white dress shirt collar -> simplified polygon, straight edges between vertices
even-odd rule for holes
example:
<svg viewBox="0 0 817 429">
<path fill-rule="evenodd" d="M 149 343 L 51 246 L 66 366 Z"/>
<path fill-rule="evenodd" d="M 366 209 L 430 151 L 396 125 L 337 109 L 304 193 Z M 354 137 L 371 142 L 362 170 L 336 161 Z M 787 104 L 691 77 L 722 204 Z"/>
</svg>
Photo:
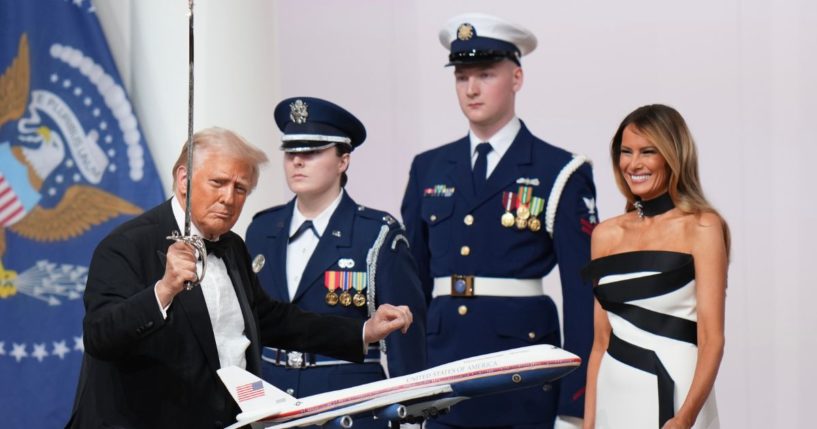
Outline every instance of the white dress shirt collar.
<svg viewBox="0 0 817 429">
<path fill-rule="evenodd" d="M 501 159 L 504 154 L 509 148 L 521 128 L 521 122 L 515 115 L 510 121 L 492 136 L 485 140 L 480 140 L 473 131 L 469 132 L 470 145 L 472 158 L 472 167 L 477 155 L 476 146 L 481 143 L 486 142 L 491 143 L 492 151 L 489 155 L 495 154 L 497 160 Z M 491 169 L 489 165 L 489 175 Z"/>
<path fill-rule="evenodd" d="M 332 215 L 340 203 L 344 194 L 344 190 L 342 188 L 335 200 L 317 216 L 311 221 L 319 236 L 322 236 L 327 227 Z M 299 211 L 297 197 L 294 204 L 292 219 L 290 223 L 289 234 L 290 238 L 298 229 L 304 221 L 309 220 Z"/>
</svg>

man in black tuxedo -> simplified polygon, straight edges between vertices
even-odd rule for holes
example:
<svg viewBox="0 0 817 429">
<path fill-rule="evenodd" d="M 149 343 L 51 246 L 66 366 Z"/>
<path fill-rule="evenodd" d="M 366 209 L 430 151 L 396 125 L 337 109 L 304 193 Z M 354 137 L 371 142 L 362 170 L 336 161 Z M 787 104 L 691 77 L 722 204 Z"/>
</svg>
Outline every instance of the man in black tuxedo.
<svg viewBox="0 0 817 429">
<path fill-rule="evenodd" d="M 195 152 L 191 186 L 192 231 L 208 240 L 207 272 L 200 285 L 186 292 L 184 282 L 197 280 L 196 252 L 188 244 L 167 239 L 173 231 L 183 231 L 187 181 L 186 144 L 173 170 L 175 197 L 118 227 L 96 247 L 90 266 L 84 299 L 86 312 L 83 324 L 85 355 L 69 428 L 216 428 L 232 424 L 239 409 L 217 376 L 216 369 L 233 364 L 259 374 L 261 345 L 326 354 L 348 361 L 363 361 L 365 345 L 378 341 L 396 329 L 407 330 L 413 319 L 408 308 L 382 305 L 367 322 L 303 312 L 293 305 L 272 301 L 259 286 L 243 240 L 230 230 L 240 215 L 245 200 L 257 183 L 260 165 L 267 161 L 265 154 L 228 129 L 211 128 L 197 133 L 193 139 Z"/>
</svg>

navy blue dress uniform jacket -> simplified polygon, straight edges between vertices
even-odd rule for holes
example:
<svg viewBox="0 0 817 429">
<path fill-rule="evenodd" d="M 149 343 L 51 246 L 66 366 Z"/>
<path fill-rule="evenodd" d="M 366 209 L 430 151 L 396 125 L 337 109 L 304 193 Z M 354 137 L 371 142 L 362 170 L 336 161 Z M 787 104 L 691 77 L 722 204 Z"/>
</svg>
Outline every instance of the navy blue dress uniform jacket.
<svg viewBox="0 0 817 429">
<path fill-rule="evenodd" d="M 425 334 L 426 305 L 415 263 L 409 251 L 402 226 L 387 213 L 357 205 L 345 191 L 342 200 L 331 217 L 326 229 L 306 266 L 296 293 L 292 302 L 307 311 L 344 316 L 364 320 L 368 318 L 367 307 L 328 305 L 325 298 L 328 291 L 324 283 L 324 272 L 329 271 L 347 271 L 358 272 L 367 270 L 367 256 L 384 228 L 386 229 L 376 263 L 375 288 L 376 304 L 408 305 L 413 313 L 414 321 L 407 334 L 393 333 L 385 341 L 390 376 L 399 376 L 424 369 L 426 361 Z M 266 262 L 258 274 L 262 286 L 273 298 L 290 303 L 287 281 L 286 265 L 288 238 L 295 199 L 286 204 L 262 211 L 255 216 L 247 232 L 247 243 L 252 256 L 264 255 Z M 266 362 L 262 363 L 264 379 L 284 390 L 293 389 L 293 396 L 300 397 L 375 381 L 385 378 L 382 367 L 376 363 L 323 366 L 300 369 L 289 369 Z M 348 268 L 348 260 L 354 261 L 354 267 Z"/>
<path fill-rule="evenodd" d="M 201 287 L 176 295 L 164 319 L 154 293 L 154 285 L 164 274 L 167 248 L 173 243 L 165 237 L 178 228 L 171 205 L 176 203 L 169 200 L 155 208 L 119 226 L 98 245 L 91 260 L 84 298 L 86 313 L 83 323 L 85 352 L 72 416 L 66 428 L 220 428 L 232 424 L 240 410 L 215 372 L 220 365 L 211 323 Z M 233 231 L 220 236 L 227 247 L 224 261 L 236 292 L 246 326 L 245 335 L 252 341 L 246 353 L 248 371 L 259 374 L 261 346 L 300 347 L 313 351 L 319 349 L 343 359 L 362 361 L 361 335 L 362 322 L 335 317 L 324 317 L 304 312 L 296 306 L 271 300 L 262 290 L 251 271 L 249 255 L 243 241 Z M 323 332 L 333 328 L 336 335 L 307 335 L 313 332 Z"/>
<path fill-rule="evenodd" d="M 559 201 L 552 240 L 543 227 L 539 232 L 502 227 L 500 219 L 505 210 L 502 204 L 503 191 L 518 192 L 520 178 L 538 179 L 539 184 L 532 189 L 533 196 L 548 199 L 557 175 L 572 158 L 572 154 L 538 139 L 523 125 L 511 145 L 489 177 L 480 195 L 474 195 L 469 137 L 420 154 L 414 159 L 402 207 L 402 213 L 413 254 L 418 265 L 426 295 L 430 299 L 434 278 L 457 274 L 499 278 L 538 279 L 548 274 L 558 262 L 563 294 L 564 348 L 587 360 L 592 343 L 593 298 L 591 286 L 580 279 L 580 270 L 589 260 L 592 225 L 596 223 L 595 192 L 590 165 L 585 163 L 569 177 Z M 429 366 L 489 352 L 542 343 L 561 345 L 556 306 L 549 297 L 463 297 L 441 296 L 430 301 L 427 331 Z M 545 428 L 551 424 L 555 415 L 582 416 L 586 368 L 581 367 L 555 385 L 470 400 L 457 404 L 451 413 L 440 417 L 440 421 L 450 425 L 470 427 L 544 423 Z M 470 251 L 463 255 L 462 246 L 468 246 Z"/>
</svg>

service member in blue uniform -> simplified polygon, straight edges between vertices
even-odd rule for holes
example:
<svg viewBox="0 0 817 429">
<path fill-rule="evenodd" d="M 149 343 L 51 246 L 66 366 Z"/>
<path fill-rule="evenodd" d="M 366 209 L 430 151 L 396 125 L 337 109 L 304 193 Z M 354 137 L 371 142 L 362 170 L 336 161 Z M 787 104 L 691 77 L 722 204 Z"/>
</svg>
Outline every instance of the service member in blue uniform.
<svg viewBox="0 0 817 429">
<path fill-rule="evenodd" d="M 492 16 L 468 13 L 451 19 L 440 32 L 440 41 L 450 52 L 448 65 L 454 66 L 455 85 L 460 106 L 469 123 L 470 132 L 464 138 L 418 155 L 413 162 L 401 212 L 429 302 L 427 331 L 429 366 L 489 352 L 542 343 L 560 345 L 586 360 L 592 344 L 593 297 L 590 285 L 580 279 L 580 269 L 589 261 L 590 234 L 598 218 L 591 167 L 583 156 L 575 155 L 535 137 L 515 114 L 515 96 L 524 83 L 520 59 L 536 47 L 536 37 L 529 31 Z M 554 385 L 465 401 L 453 407 L 452 412 L 430 422 L 428 427 L 543 427 L 581 427 L 586 369 L 582 367 Z M 543 293 L 542 280 L 558 263 L 563 295 L 564 339 L 560 338 L 560 326 L 554 301 Z"/>
<path fill-rule="evenodd" d="M 406 334 L 390 336 L 384 343 L 371 345 L 364 364 L 356 364 L 294 350 L 264 349 L 262 374 L 266 380 L 294 396 L 301 397 L 376 381 L 387 377 L 380 360 L 385 351 L 389 376 L 397 376 L 423 370 L 426 362 L 425 327 L 426 304 L 415 264 L 411 255 L 402 225 L 387 213 L 357 204 L 344 189 L 351 152 L 365 141 L 366 132 L 362 123 L 348 111 L 328 101 L 309 97 L 297 97 L 284 100 L 275 108 L 275 119 L 283 134 L 284 168 L 288 186 L 296 195 L 288 204 L 264 210 L 255 216 L 246 234 L 247 244 L 262 286 L 275 299 L 296 304 L 304 310 L 364 319 L 380 304 L 408 305 L 414 315 L 414 322 Z M 355 422 L 355 427 L 385 427 L 385 422 Z"/>
</svg>

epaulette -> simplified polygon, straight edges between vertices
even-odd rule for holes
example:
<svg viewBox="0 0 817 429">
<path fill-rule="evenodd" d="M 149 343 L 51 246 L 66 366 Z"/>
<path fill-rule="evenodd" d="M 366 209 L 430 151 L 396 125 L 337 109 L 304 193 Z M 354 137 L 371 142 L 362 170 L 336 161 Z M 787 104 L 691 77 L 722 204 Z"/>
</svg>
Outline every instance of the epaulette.
<svg viewBox="0 0 817 429">
<path fill-rule="evenodd" d="M 260 211 L 253 215 L 253 220 L 260 216 L 276 212 L 286 207 L 286 205 L 279 205 L 277 206 L 271 207 Z"/>
<path fill-rule="evenodd" d="M 389 229 L 392 230 L 396 228 L 403 229 L 403 225 L 396 219 L 387 212 L 366 207 L 362 205 L 358 205 L 357 209 L 358 215 L 367 219 L 375 220 L 385 225 L 389 226 Z"/>
</svg>

